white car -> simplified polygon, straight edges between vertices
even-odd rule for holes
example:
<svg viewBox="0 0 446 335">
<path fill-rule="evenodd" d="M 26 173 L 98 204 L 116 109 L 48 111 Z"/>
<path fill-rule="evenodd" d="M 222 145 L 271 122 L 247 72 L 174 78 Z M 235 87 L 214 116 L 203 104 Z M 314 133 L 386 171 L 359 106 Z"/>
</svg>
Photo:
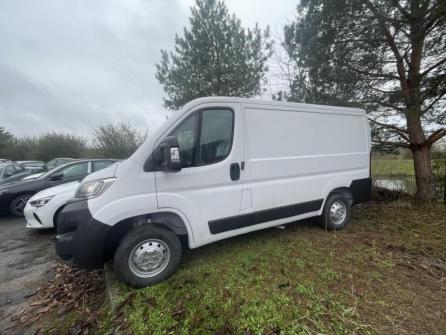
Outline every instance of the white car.
<svg viewBox="0 0 446 335">
<path fill-rule="evenodd" d="M 27 222 L 25 227 L 33 229 L 46 229 L 55 227 L 55 223 L 58 215 L 68 200 L 74 197 L 75 192 L 79 185 L 78 181 L 68 183 L 46 189 L 36 194 L 29 199 L 24 210 L 24 214 Z"/>
</svg>

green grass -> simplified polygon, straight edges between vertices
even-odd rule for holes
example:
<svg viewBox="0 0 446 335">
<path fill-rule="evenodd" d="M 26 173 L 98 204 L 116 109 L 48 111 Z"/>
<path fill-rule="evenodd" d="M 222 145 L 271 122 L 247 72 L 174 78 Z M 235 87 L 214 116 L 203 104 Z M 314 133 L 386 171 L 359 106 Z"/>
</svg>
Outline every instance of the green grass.
<svg viewBox="0 0 446 335">
<path fill-rule="evenodd" d="M 414 177 L 415 175 L 413 160 L 408 158 L 400 158 L 397 156 L 390 156 L 372 156 L 371 168 L 372 170 L 372 176 L 383 177 Z M 440 179 L 445 176 L 446 161 L 443 159 L 432 159 L 432 168 L 435 176 Z"/>
<path fill-rule="evenodd" d="M 372 172 L 372 176 L 384 176 L 388 177 L 395 176 L 415 176 L 413 162 L 413 159 L 385 158 L 372 157 L 372 162 L 371 166 Z"/>
<path fill-rule="evenodd" d="M 289 224 L 285 230 L 270 229 L 226 240 L 187 252 L 179 270 L 169 279 L 157 285 L 136 291 L 119 283 L 121 299 L 127 301 L 119 311 L 105 311 L 99 332 L 109 334 L 118 326 L 134 334 L 268 334 L 311 334 L 320 333 L 329 334 L 422 333 L 441 334 L 446 328 L 446 313 L 444 307 L 446 295 L 443 279 L 446 273 L 441 270 L 446 258 L 446 211 L 444 206 L 434 204 L 416 208 L 414 203 L 396 203 L 388 204 L 374 204 L 353 208 L 352 224 L 341 232 L 326 232 L 312 222 Z"/>
</svg>

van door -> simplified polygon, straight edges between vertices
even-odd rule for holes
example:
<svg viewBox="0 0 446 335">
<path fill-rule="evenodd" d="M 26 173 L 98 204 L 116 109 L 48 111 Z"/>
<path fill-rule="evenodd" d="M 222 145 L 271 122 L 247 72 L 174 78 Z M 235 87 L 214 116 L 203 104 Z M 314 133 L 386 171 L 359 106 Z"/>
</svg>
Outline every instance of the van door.
<svg viewBox="0 0 446 335">
<path fill-rule="evenodd" d="M 156 178 L 158 208 L 174 209 L 184 215 L 192 228 L 194 245 L 200 245 L 216 239 L 215 235 L 219 233 L 212 226 L 212 222 L 224 218 L 229 218 L 239 215 L 242 193 L 244 157 L 244 147 L 243 124 L 240 104 L 226 104 L 225 106 L 211 105 L 188 113 L 176 123 L 172 127 L 165 136 L 175 136 L 179 144 L 179 151 L 182 167 L 181 171 L 175 172 L 156 171 Z"/>
</svg>

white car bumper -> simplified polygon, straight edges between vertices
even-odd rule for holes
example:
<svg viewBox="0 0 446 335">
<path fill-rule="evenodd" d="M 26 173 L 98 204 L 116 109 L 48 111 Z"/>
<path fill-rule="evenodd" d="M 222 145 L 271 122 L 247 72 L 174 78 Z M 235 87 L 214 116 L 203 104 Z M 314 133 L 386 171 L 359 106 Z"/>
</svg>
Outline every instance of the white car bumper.
<svg viewBox="0 0 446 335">
<path fill-rule="evenodd" d="M 52 217 L 49 217 L 48 212 L 43 209 L 45 206 L 38 208 L 31 206 L 28 202 L 24 210 L 24 215 L 26 219 L 26 227 L 32 229 L 44 229 L 53 228 L 54 226 Z"/>
</svg>

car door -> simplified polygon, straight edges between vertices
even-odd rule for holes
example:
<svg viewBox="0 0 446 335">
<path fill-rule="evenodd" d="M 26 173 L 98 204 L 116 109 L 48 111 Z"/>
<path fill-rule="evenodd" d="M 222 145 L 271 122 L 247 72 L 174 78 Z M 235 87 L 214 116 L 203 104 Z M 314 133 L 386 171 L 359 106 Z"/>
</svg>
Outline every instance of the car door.
<svg viewBox="0 0 446 335">
<path fill-rule="evenodd" d="M 185 215 L 193 228 L 193 237 L 196 244 L 203 244 L 210 240 L 219 239 L 214 235 L 219 233 L 212 229 L 213 222 L 239 216 L 242 192 L 244 155 L 243 123 L 240 104 L 230 104 L 223 106 L 213 105 L 189 113 L 171 127 L 165 136 L 175 136 L 179 144 L 179 153 L 183 169 L 177 172 L 156 171 L 156 178 L 158 208 L 172 208 Z"/>
<path fill-rule="evenodd" d="M 73 181 L 78 181 L 82 180 L 85 176 L 89 174 L 91 170 L 91 162 L 80 162 L 75 164 L 71 164 L 55 172 L 48 177 L 48 187 L 70 182 Z"/>
</svg>

